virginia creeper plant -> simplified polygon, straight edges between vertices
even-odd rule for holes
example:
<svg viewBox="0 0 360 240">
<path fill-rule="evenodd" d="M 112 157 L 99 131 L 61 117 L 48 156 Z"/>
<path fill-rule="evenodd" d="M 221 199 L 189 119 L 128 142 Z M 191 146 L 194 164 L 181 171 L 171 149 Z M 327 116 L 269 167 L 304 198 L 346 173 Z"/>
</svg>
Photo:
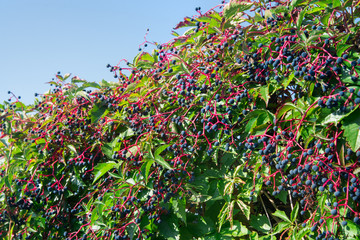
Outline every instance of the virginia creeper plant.
<svg viewBox="0 0 360 240">
<path fill-rule="evenodd" d="M 59 72 L 51 83 L 52 87 L 48 93 L 38 94 L 34 104 L 25 105 L 9 91 L 10 99 L 0 105 L 0 232 L 2 239 L 268 239 L 357 239 L 360 232 L 360 129 L 360 86 L 359 82 L 360 64 L 360 2 L 349 0 L 293 0 L 261 1 L 233 1 L 216 7 L 204 13 L 197 7 L 195 16 L 185 18 L 174 29 L 188 28 L 183 36 L 173 32 L 175 38 L 164 44 L 157 44 L 152 53 L 144 51 L 150 42 L 146 41 L 139 47 L 140 52 L 133 61 L 107 66 L 116 81 L 91 82 Z"/>
</svg>

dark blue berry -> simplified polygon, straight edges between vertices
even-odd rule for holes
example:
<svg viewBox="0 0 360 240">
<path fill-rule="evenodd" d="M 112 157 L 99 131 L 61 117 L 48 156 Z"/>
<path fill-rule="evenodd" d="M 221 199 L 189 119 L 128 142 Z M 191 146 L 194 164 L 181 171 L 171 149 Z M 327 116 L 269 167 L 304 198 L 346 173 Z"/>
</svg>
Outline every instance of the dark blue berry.
<svg viewBox="0 0 360 240">
<path fill-rule="evenodd" d="M 330 213 L 334 216 L 338 215 L 337 214 L 337 210 L 336 209 L 332 209 Z"/>
</svg>

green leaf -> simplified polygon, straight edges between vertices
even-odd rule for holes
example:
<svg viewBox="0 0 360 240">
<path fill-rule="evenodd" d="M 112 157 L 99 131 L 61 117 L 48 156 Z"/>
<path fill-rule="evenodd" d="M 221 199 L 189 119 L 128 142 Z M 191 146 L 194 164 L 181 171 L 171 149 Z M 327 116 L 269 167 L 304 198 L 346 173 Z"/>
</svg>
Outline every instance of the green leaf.
<svg viewBox="0 0 360 240">
<path fill-rule="evenodd" d="M 130 178 L 126 180 L 126 183 L 128 183 L 132 185 L 135 185 L 136 183 L 134 179 L 132 178 Z"/>
<path fill-rule="evenodd" d="M 169 166 L 168 162 L 165 161 L 162 157 L 158 155 L 159 156 L 155 156 L 155 159 L 154 159 L 157 163 L 166 168 L 171 170 L 172 169 L 170 165 Z"/>
<path fill-rule="evenodd" d="M 136 82 L 132 82 L 134 83 L 129 84 L 124 92 L 125 93 L 127 93 L 134 90 L 139 87 L 140 87 L 138 83 Z"/>
<path fill-rule="evenodd" d="M 303 114 L 303 111 L 298 107 L 292 103 L 286 103 L 278 110 L 277 115 L 277 119 L 280 119 L 282 115 L 283 115 L 288 111 L 292 109 L 294 109 L 298 110 L 299 113 Z"/>
<path fill-rule="evenodd" d="M 299 30 L 301 26 L 304 19 L 304 17 L 307 11 L 306 7 L 305 9 L 302 10 L 298 16 L 297 22 L 296 25 L 298 29 Z"/>
<path fill-rule="evenodd" d="M 176 37 L 179 37 L 180 35 L 180 34 L 174 31 L 172 31 L 171 34 L 172 35 Z"/>
<path fill-rule="evenodd" d="M 74 186 L 76 190 L 77 189 L 80 187 L 86 186 L 84 185 L 86 184 L 82 181 L 76 168 L 75 169 L 75 174 L 71 176 L 73 177 L 70 178 L 70 183 L 73 185 L 76 185 Z"/>
<path fill-rule="evenodd" d="M 268 233 L 270 230 L 271 229 L 268 218 L 264 215 L 260 215 L 262 214 L 258 215 L 252 215 L 251 218 L 250 222 L 251 226 L 255 228 L 257 230 L 263 233 Z"/>
<path fill-rule="evenodd" d="M 168 169 L 172 169 L 168 163 L 159 155 L 163 150 L 169 146 L 170 145 L 163 145 L 159 147 L 156 151 L 155 157 L 151 150 L 152 146 L 148 143 L 146 143 L 145 146 L 147 152 L 144 156 L 144 159 L 150 160 L 154 160 L 155 162 Z"/>
<path fill-rule="evenodd" d="M 268 103 L 268 102 L 270 98 L 268 85 L 265 85 L 261 87 L 260 90 L 261 97 L 265 102 L 267 107 Z"/>
<path fill-rule="evenodd" d="M 275 227 L 273 232 L 271 233 L 273 234 L 277 234 L 283 232 L 283 231 L 291 226 L 291 223 L 287 222 L 279 222 Z"/>
<path fill-rule="evenodd" d="M 223 206 L 218 216 L 218 223 L 219 227 L 218 228 L 220 232 L 221 228 L 225 221 L 226 217 L 227 216 L 229 212 L 229 207 L 230 205 L 227 201 Z"/>
<path fill-rule="evenodd" d="M 341 57 L 344 52 L 349 48 L 353 46 L 352 45 L 344 44 L 338 44 L 336 48 L 337 52 L 337 56 L 340 57 Z"/>
<path fill-rule="evenodd" d="M 338 139 L 337 144 L 337 150 L 339 158 L 339 160 L 341 164 L 341 166 L 345 166 L 345 141 L 342 139 Z"/>
<path fill-rule="evenodd" d="M 279 199 L 281 201 L 285 204 L 287 204 L 287 200 L 288 194 L 286 191 L 281 191 L 280 193 L 275 196 L 275 198 Z"/>
<path fill-rule="evenodd" d="M 183 199 L 173 199 L 172 201 L 172 205 L 174 209 L 175 214 L 186 224 L 186 210 L 185 212 L 186 206 L 186 202 L 185 198 L 181 198 Z"/>
<path fill-rule="evenodd" d="M 305 228 L 300 229 L 300 231 L 298 231 L 295 237 L 297 238 L 295 239 L 303 239 L 304 236 L 309 235 L 310 231 L 311 231 L 310 228 L 307 227 Z"/>
<path fill-rule="evenodd" d="M 252 18 L 256 21 L 254 22 L 259 22 L 264 20 L 259 13 L 256 12 L 254 18 Z"/>
<path fill-rule="evenodd" d="M 257 109 L 253 111 L 249 113 L 248 113 L 242 121 L 244 122 L 248 120 L 249 120 L 247 124 L 246 123 L 245 132 L 248 133 L 256 134 L 261 134 L 265 131 L 269 121 L 273 124 L 275 117 L 272 113 L 267 110 L 261 109 Z"/>
<path fill-rule="evenodd" d="M 324 10 L 324 7 L 315 7 L 308 10 L 310 11 L 306 12 L 309 14 L 316 13 L 320 11 Z"/>
<path fill-rule="evenodd" d="M 295 222 L 295 221 L 297 218 L 299 210 L 299 204 L 300 203 L 296 202 L 295 206 L 292 211 L 291 214 L 291 222 Z"/>
<path fill-rule="evenodd" d="M 339 0 L 333 0 L 333 6 L 331 7 L 335 8 L 341 6 L 341 1 Z"/>
<path fill-rule="evenodd" d="M 127 137 L 131 137 L 135 135 L 135 132 L 130 128 L 124 128 L 122 132 L 119 134 L 119 138 L 123 140 L 124 139 L 129 138 Z"/>
<path fill-rule="evenodd" d="M 77 91 L 79 92 L 76 92 L 75 96 L 79 96 L 84 98 L 88 100 L 90 103 L 91 101 L 91 100 L 89 96 L 86 92 L 82 91 Z"/>
<path fill-rule="evenodd" d="M 258 240 L 259 238 L 258 233 L 254 231 L 249 235 L 249 239 L 252 240 Z"/>
<path fill-rule="evenodd" d="M 187 221 L 188 221 L 188 225 L 187 229 L 192 233 L 194 237 L 200 237 L 213 231 L 214 229 L 214 225 L 212 221 L 211 223 L 211 220 L 205 217 L 197 216 L 189 216 L 188 214 L 189 218 Z"/>
<path fill-rule="evenodd" d="M 234 220 L 233 225 L 231 228 L 232 231 L 234 231 L 230 234 L 234 237 L 239 237 L 247 235 L 251 233 L 246 226 L 245 226 L 240 222 L 238 220 Z"/>
<path fill-rule="evenodd" d="M 154 62 L 154 59 L 149 53 L 145 52 L 141 52 L 136 56 L 135 57 L 133 61 L 134 65 L 138 67 L 144 67 L 142 66 L 147 65 L 152 66 Z"/>
<path fill-rule="evenodd" d="M 225 152 L 221 159 L 221 167 L 224 168 L 228 169 L 234 162 L 235 160 L 236 162 L 236 158 L 235 154 L 226 152 L 226 154 Z"/>
<path fill-rule="evenodd" d="M 5 176 L 5 184 L 10 190 L 11 192 L 12 190 L 11 185 L 12 179 L 11 177 L 9 182 L 9 176 Z"/>
<path fill-rule="evenodd" d="M 358 108 L 345 118 L 344 117 L 342 128 L 344 131 L 344 135 L 352 150 L 355 152 L 360 148 L 360 128 L 359 130 L 360 124 L 360 109 Z"/>
<path fill-rule="evenodd" d="M 206 22 L 204 23 L 211 22 L 211 19 L 213 18 L 206 16 L 200 16 L 202 17 L 198 17 L 196 20 L 200 22 Z"/>
<path fill-rule="evenodd" d="M 322 15 L 320 19 L 320 20 L 326 27 L 329 23 L 329 21 L 331 14 L 329 13 Z"/>
<path fill-rule="evenodd" d="M 61 75 L 57 74 L 56 77 L 57 78 L 62 81 L 64 81 L 63 77 Z"/>
<path fill-rule="evenodd" d="M 327 196 L 326 194 L 322 194 L 319 200 L 318 201 L 318 206 L 320 207 L 321 213 L 322 214 L 324 210 L 325 205 L 327 197 Z"/>
<path fill-rule="evenodd" d="M 155 157 L 160 155 L 167 147 L 172 146 L 169 144 L 165 145 L 163 145 L 156 149 L 154 153 Z"/>
<path fill-rule="evenodd" d="M 276 210 L 273 214 L 274 216 L 278 217 L 283 220 L 287 222 L 291 223 L 290 219 L 288 218 L 285 212 L 280 210 Z"/>
<path fill-rule="evenodd" d="M 5 136 L 1 138 L 0 137 L 0 141 L 4 144 L 6 148 L 9 148 L 9 136 Z"/>
<path fill-rule="evenodd" d="M 345 114 L 339 110 L 335 110 L 337 111 L 333 111 L 327 116 L 325 118 L 321 123 L 323 125 L 325 125 L 331 123 L 335 123 L 336 126 L 341 120 L 350 115 L 353 111 L 346 113 Z"/>
<path fill-rule="evenodd" d="M 247 134 L 251 133 L 250 132 L 256 125 L 257 118 L 254 118 L 250 119 L 246 125 L 245 129 L 245 133 Z"/>
<path fill-rule="evenodd" d="M 293 0 L 292 2 L 291 0 L 290 6 L 290 10 L 291 10 L 295 9 L 293 8 L 299 5 L 297 4 L 302 0 Z"/>
<path fill-rule="evenodd" d="M 76 78 L 78 77 L 74 77 L 71 79 L 71 83 L 85 83 L 86 81 L 87 80 L 81 79 Z"/>
<path fill-rule="evenodd" d="M 149 172 L 152 165 L 155 161 L 156 160 L 148 160 L 144 163 L 143 164 L 141 168 L 141 172 L 147 184 L 148 180 Z"/>
<path fill-rule="evenodd" d="M 251 3 L 245 3 L 247 2 L 240 3 L 234 2 L 230 2 L 225 6 L 223 12 L 223 17 L 224 15 L 225 19 L 228 19 L 234 16 L 236 13 L 243 12 L 250 9 L 253 4 Z"/>
<path fill-rule="evenodd" d="M 174 214 L 170 214 L 168 215 L 164 215 L 161 222 L 158 226 L 159 231 L 160 235 L 161 235 L 167 239 L 174 238 L 174 239 L 178 239 L 179 234 L 179 230 L 178 225 L 179 227 L 176 216 Z"/>
<path fill-rule="evenodd" d="M 115 178 L 121 179 L 124 178 L 120 175 L 115 173 L 109 172 L 108 173 L 109 175 Z"/>
<path fill-rule="evenodd" d="M 71 74 L 70 73 L 66 73 L 63 78 L 64 82 L 67 78 L 69 78 Z"/>
<path fill-rule="evenodd" d="M 114 87 L 118 86 L 119 84 L 120 83 L 114 82 L 109 81 L 111 82 L 109 82 L 103 79 L 99 84 L 101 87 L 101 88 Z"/>
<path fill-rule="evenodd" d="M 153 63 L 152 63 L 145 61 L 140 61 L 137 65 L 138 68 L 149 69 L 153 67 Z"/>
<path fill-rule="evenodd" d="M 250 220 L 250 213 L 251 211 L 250 206 L 249 206 L 239 199 L 236 201 L 240 209 L 248 220 Z"/>
<path fill-rule="evenodd" d="M 287 12 L 285 13 L 289 12 L 289 10 L 287 6 L 281 5 L 277 7 L 272 9 L 271 10 L 272 13 L 278 13 Z"/>
<path fill-rule="evenodd" d="M 289 84 L 290 84 L 294 77 L 294 73 L 291 73 L 282 84 L 284 87 L 285 88 L 287 88 Z"/>
<path fill-rule="evenodd" d="M 92 123 L 96 123 L 102 116 L 107 114 L 108 111 L 106 107 L 104 106 L 95 105 L 90 111 L 91 121 Z"/>
<path fill-rule="evenodd" d="M 254 119 L 254 118 L 256 119 L 260 117 L 265 117 L 266 119 L 267 115 L 267 111 L 263 109 L 256 109 L 256 110 L 249 112 L 242 121 L 244 122 L 248 120 Z M 266 120 L 264 118 L 262 122 Z"/>
<path fill-rule="evenodd" d="M 352 75 L 347 72 L 348 71 L 343 71 L 342 73 L 342 77 L 341 81 L 344 83 L 354 84 L 355 83 L 352 79 Z"/>
<path fill-rule="evenodd" d="M 355 175 L 360 173 L 360 167 L 358 167 L 354 169 L 353 174 Z"/>
<path fill-rule="evenodd" d="M 82 87 L 86 87 L 84 88 L 89 87 L 100 89 L 101 87 L 98 83 L 92 82 L 87 82 L 83 84 Z"/>
<path fill-rule="evenodd" d="M 182 62 L 181 65 L 182 68 L 185 73 L 190 74 L 190 72 L 185 64 Z"/>
<path fill-rule="evenodd" d="M 100 163 L 94 167 L 94 177 L 93 184 L 101 177 L 106 173 L 113 168 L 115 168 L 118 164 L 114 162 L 108 162 L 106 163 Z"/>
<path fill-rule="evenodd" d="M 316 4 L 322 7 L 327 8 L 328 8 L 330 3 L 331 5 L 333 0 L 322 0 L 320 1 L 316 1 Z"/>
<path fill-rule="evenodd" d="M 71 151 L 77 155 L 78 155 L 76 148 L 72 145 L 67 145 L 67 146 Z"/>
<path fill-rule="evenodd" d="M 347 224 L 344 228 L 343 226 L 346 235 L 349 237 L 356 237 L 360 235 L 360 226 L 354 223 L 353 221 L 347 220 L 348 223 Z"/>
<path fill-rule="evenodd" d="M 103 153 L 110 159 L 112 159 L 113 152 L 113 148 L 112 147 L 109 143 L 106 143 L 102 145 L 101 148 Z"/>
</svg>

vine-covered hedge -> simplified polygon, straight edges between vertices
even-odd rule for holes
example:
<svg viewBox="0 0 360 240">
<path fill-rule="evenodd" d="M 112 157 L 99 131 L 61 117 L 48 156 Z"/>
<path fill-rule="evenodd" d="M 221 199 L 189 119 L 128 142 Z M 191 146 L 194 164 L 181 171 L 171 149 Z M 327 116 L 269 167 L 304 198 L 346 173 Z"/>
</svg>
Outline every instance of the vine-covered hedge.
<svg viewBox="0 0 360 240">
<path fill-rule="evenodd" d="M 360 87 L 359 83 L 360 63 L 359 2 L 348 0 L 302 0 L 280 1 L 234 1 L 224 5 L 220 12 L 212 10 L 191 18 L 186 17 L 176 28 L 190 27 L 185 34 L 161 45 L 151 53 L 141 50 L 132 63 L 128 62 L 126 67 L 108 65 L 116 81 L 88 82 L 77 77 L 57 73 L 50 92 L 39 95 L 33 105 L 26 105 L 10 94 L 10 100 L 0 105 L 1 136 L 0 151 L 1 178 L 0 185 L 0 233 L 2 239 L 245 239 L 357 239 L 360 232 L 360 184 L 359 180 L 360 164 Z"/>
</svg>

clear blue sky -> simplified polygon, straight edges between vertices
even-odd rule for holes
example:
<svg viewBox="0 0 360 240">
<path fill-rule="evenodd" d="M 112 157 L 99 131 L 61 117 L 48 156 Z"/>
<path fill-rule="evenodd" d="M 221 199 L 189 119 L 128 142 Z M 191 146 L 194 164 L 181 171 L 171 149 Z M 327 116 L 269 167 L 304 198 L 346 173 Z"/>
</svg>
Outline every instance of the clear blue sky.
<svg viewBox="0 0 360 240">
<path fill-rule="evenodd" d="M 123 57 L 131 62 L 138 51 L 139 46 L 144 40 L 146 29 L 150 30 L 147 36 L 148 41 L 161 43 L 168 42 L 172 37 L 171 32 L 178 22 L 187 16 L 191 17 L 196 14 L 195 8 L 200 6 L 203 13 L 220 4 L 222 0 L 157 0 L 153 1 L 143 0 L 106 0 L 102 1 L 92 0 L 0 0 L 0 103 L 9 98 L 8 91 L 12 91 L 17 96 L 21 96 L 21 100 L 27 104 L 34 102 L 34 93 L 44 93 L 50 88 L 49 84 L 44 84 L 53 78 L 59 70 L 62 74 L 71 73 L 89 81 L 99 81 L 103 80 L 114 81 L 113 76 L 106 67 L 107 64 L 116 65 Z M 184 33 L 180 29 L 178 33 Z"/>
</svg>

